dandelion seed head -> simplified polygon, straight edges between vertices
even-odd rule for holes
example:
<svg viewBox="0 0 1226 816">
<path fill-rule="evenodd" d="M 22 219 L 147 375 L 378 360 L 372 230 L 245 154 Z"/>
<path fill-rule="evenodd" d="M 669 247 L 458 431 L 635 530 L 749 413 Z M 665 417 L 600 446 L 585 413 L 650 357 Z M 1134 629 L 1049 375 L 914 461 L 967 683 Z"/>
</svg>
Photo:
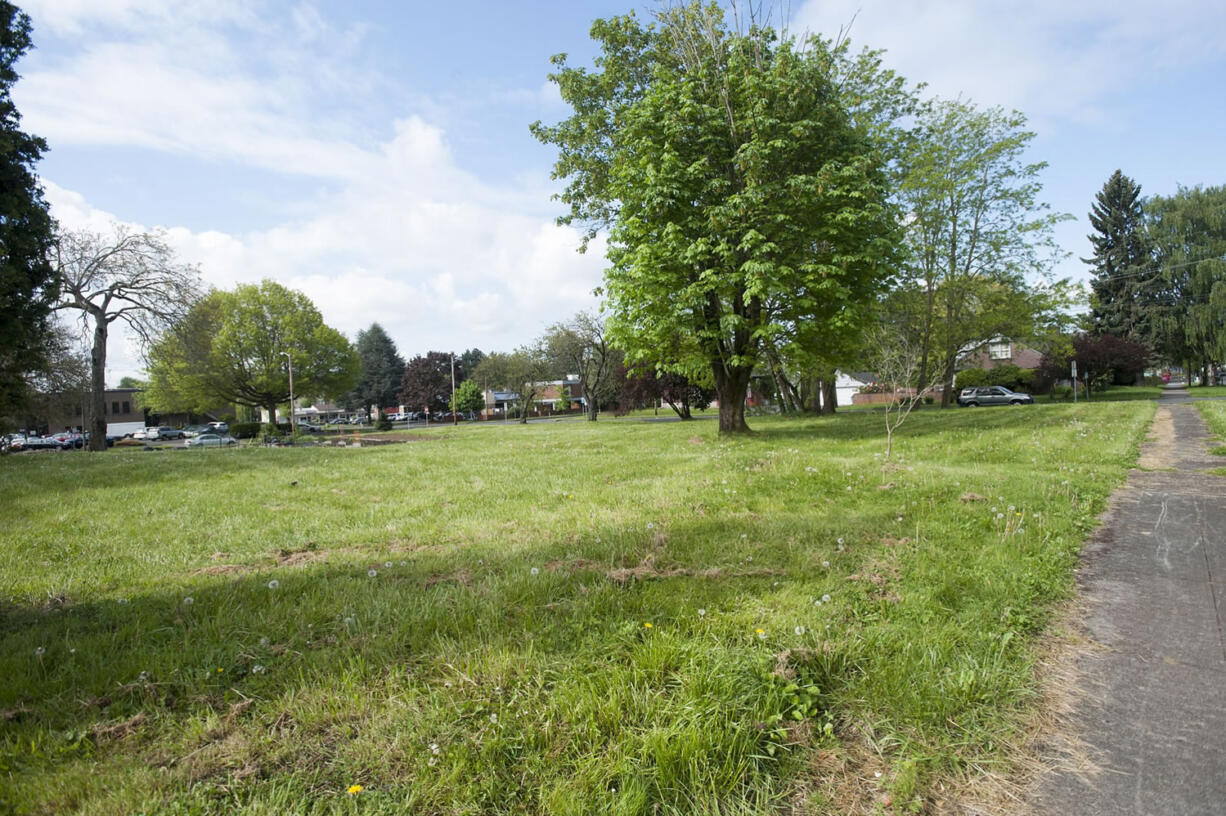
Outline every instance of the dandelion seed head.
<svg viewBox="0 0 1226 816">
<path fill-rule="evenodd" d="M 830 603 L 831 601 L 831 596 L 828 594 L 823 594 L 822 599 L 823 603 Z"/>
<path fill-rule="evenodd" d="M 698 609 L 697 613 L 700 617 L 704 617 L 707 613 L 706 609 L 705 608 L 702 608 Z"/>
<path fill-rule="evenodd" d="M 260 639 L 260 644 L 263 648 L 269 646 L 271 642 L 269 637 L 265 636 Z"/>
<path fill-rule="evenodd" d="M 353 616 L 348 616 L 344 618 L 343 622 L 346 627 L 351 626 L 356 622 Z"/>
<path fill-rule="evenodd" d="M 264 674 L 266 670 L 265 666 L 257 664 L 252 667 L 252 674 Z"/>
<path fill-rule="evenodd" d="M 823 561 L 822 563 L 822 567 L 828 569 L 830 568 L 830 562 L 828 561 Z"/>
<path fill-rule="evenodd" d="M 267 585 L 269 589 L 277 589 L 279 586 L 279 581 L 275 579 L 269 581 Z"/>
<path fill-rule="evenodd" d="M 384 562 L 384 567 L 388 569 L 392 568 L 393 566 L 393 562 L 391 561 L 388 561 Z"/>
<path fill-rule="evenodd" d="M 189 606 L 193 604 L 195 600 L 191 596 L 183 597 L 182 604 L 185 606 Z"/>
<path fill-rule="evenodd" d="M 150 677 L 149 673 L 146 671 L 142 671 L 138 677 L 138 681 L 143 683 L 148 681 Z"/>
<path fill-rule="evenodd" d="M 368 577 L 373 578 L 377 576 L 378 574 L 377 570 L 373 569 L 369 569 L 367 573 Z"/>
<path fill-rule="evenodd" d="M 538 575 L 540 571 L 539 568 L 534 566 L 530 570 L 530 574 L 534 576 Z"/>
<path fill-rule="evenodd" d="M 654 525 L 655 526 L 653 522 L 649 522 L 646 524 L 646 528 L 650 530 L 650 529 L 654 529 Z"/>
<path fill-rule="evenodd" d="M 498 721 L 498 715 L 495 713 L 490 713 L 489 718 L 490 722 L 496 724 Z"/>
<path fill-rule="evenodd" d="M 399 566 L 403 567 L 407 566 L 407 561 L 402 560 L 399 562 Z"/>
<path fill-rule="evenodd" d="M 438 758 L 432 755 L 428 760 L 428 766 L 433 767 L 438 764 Z"/>
<path fill-rule="evenodd" d="M 436 743 L 431 743 L 429 747 L 432 753 L 433 754 L 438 755 L 440 752 L 440 746 Z"/>
<path fill-rule="evenodd" d="M 39 646 L 34 649 L 34 656 L 41 656 L 46 653 L 45 647 Z"/>
<path fill-rule="evenodd" d="M 803 636 L 806 632 L 806 628 L 802 625 L 797 625 L 794 629 L 794 633 L 799 636 Z"/>
<path fill-rule="evenodd" d="M 839 546 L 844 545 L 845 541 L 844 537 L 839 537 L 836 542 Z"/>
</svg>

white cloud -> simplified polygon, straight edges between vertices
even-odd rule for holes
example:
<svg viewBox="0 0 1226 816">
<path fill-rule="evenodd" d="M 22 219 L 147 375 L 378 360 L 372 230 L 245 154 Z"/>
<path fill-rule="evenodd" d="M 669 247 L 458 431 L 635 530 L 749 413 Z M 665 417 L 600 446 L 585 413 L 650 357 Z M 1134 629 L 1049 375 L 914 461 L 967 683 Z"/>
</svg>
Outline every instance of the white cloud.
<svg viewBox="0 0 1226 816">
<path fill-rule="evenodd" d="M 596 244 L 587 255 L 578 255 L 579 232 L 524 213 L 523 199 L 514 191 L 488 188 L 455 166 L 441 131 L 412 116 L 396 124 L 395 137 L 369 156 L 369 171 L 348 180 L 337 193 L 318 202 L 315 216 L 242 235 L 169 226 L 166 237 L 183 260 L 199 264 L 205 282 L 223 289 L 268 277 L 309 294 L 329 324 L 351 335 L 375 321 L 384 325 L 407 357 L 430 350 L 509 350 L 539 335 L 547 325 L 596 304 L 591 290 L 599 283 L 604 246 Z M 113 217 L 93 208 L 78 194 L 47 182 L 47 197 L 64 228 L 103 230 Z M 135 353 L 119 340 L 112 343 L 109 381 L 141 368 Z"/>
</svg>

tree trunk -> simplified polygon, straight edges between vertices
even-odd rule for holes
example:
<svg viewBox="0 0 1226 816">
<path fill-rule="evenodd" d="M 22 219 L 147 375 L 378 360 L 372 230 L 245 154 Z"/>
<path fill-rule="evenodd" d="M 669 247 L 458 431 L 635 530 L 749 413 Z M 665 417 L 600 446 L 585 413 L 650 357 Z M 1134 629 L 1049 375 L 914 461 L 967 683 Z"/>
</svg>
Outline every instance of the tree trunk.
<svg viewBox="0 0 1226 816">
<path fill-rule="evenodd" d="M 956 354 L 950 353 L 944 369 L 942 380 L 942 388 L 941 407 L 946 408 L 950 407 L 955 374 L 956 360 Z"/>
<path fill-rule="evenodd" d="M 719 403 L 719 433 L 746 433 L 750 431 L 744 419 L 744 408 L 749 383 L 753 369 L 744 367 L 726 367 L 718 363 L 713 365 L 715 387 Z"/>
<path fill-rule="evenodd" d="M 91 351 L 91 393 L 92 414 L 90 418 L 90 433 L 89 450 L 99 452 L 107 451 L 106 436 L 105 389 L 105 370 L 107 338 L 109 325 L 103 316 L 95 315 L 95 326 L 93 344 Z"/>
<path fill-rule="evenodd" d="M 587 399 L 587 421 L 592 422 L 596 422 L 599 408 L 597 402 L 589 395 Z"/>
<path fill-rule="evenodd" d="M 837 405 L 837 398 L 836 381 L 832 378 L 827 378 L 822 380 L 822 400 L 821 413 L 825 415 L 832 415 L 836 413 Z"/>
</svg>

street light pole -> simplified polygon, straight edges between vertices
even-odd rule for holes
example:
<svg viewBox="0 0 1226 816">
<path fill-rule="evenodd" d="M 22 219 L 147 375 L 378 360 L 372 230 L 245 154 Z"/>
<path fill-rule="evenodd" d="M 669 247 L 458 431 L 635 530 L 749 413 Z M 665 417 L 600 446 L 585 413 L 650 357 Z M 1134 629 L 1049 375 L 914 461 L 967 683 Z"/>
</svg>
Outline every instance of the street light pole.
<svg viewBox="0 0 1226 816">
<path fill-rule="evenodd" d="M 453 426 L 458 425 L 458 407 L 456 403 L 455 363 L 455 356 L 453 352 L 451 355 L 451 390 L 452 394 L 451 399 Z"/>
<path fill-rule="evenodd" d="M 289 407 L 291 430 L 291 435 L 296 435 L 296 430 L 294 404 L 293 371 L 291 354 L 283 351 L 279 353 L 287 358 L 289 379 Z"/>
</svg>

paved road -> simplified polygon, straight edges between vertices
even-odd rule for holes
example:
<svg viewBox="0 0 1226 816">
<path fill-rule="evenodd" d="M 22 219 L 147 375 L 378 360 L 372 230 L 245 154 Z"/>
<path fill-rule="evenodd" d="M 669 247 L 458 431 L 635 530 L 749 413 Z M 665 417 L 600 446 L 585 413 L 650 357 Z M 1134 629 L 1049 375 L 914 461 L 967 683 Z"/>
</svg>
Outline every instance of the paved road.
<svg viewBox="0 0 1226 816">
<path fill-rule="evenodd" d="M 1087 550 L 1081 584 L 1088 606 L 1087 633 L 1094 645 L 1077 660 L 1080 679 L 1071 736 L 1083 741 L 1092 770 L 1075 770 L 1071 762 L 1038 778 L 1029 801 L 1034 813 L 1044 816 L 1218 816 L 1226 813 L 1226 524 L 1226 478 L 1205 474 L 1205 470 L 1226 465 L 1224 458 L 1208 454 L 1208 431 L 1183 389 L 1173 389 L 1160 400 L 1151 442 L 1143 447 L 1141 466 L 1114 496 L 1104 525 Z"/>
</svg>

